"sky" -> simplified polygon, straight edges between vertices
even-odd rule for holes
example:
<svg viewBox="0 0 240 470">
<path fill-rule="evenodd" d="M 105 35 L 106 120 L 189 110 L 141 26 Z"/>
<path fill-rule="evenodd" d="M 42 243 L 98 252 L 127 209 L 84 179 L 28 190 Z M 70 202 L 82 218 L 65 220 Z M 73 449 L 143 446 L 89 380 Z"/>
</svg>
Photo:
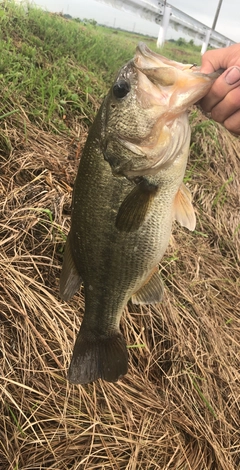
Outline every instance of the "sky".
<svg viewBox="0 0 240 470">
<path fill-rule="evenodd" d="M 69 14 L 74 17 L 95 19 L 98 23 L 113 27 L 118 27 L 129 30 L 151 35 L 156 37 L 158 36 L 159 26 L 153 22 L 142 19 L 141 17 L 123 9 L 117 9 L 112 7 L 103 0 L 35 0 L 34 3 L 43 8 L 51 12 L 61 12 L 65 14 Z M 218 20 L 216 27 L 216 31 L 236 42 L 240 42 L 240 0 L 223 0 Z M 201 0 L 170 0 L 169 3 L 173 6 L 179 9 L 211 28 L 213 21 L 219 0 L 209 0 L 205 1 Z M 182 35 L 181 31 L 177 32 L 168 27 L 167 39 L 171 38 L 176 39 Z"/>
</svg>

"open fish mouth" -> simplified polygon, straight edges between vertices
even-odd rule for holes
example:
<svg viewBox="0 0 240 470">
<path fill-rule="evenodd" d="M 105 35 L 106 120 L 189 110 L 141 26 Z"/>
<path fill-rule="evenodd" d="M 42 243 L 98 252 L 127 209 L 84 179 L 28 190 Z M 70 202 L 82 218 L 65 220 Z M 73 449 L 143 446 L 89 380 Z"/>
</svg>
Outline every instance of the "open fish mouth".
<svg viewBox="0 0 240 470">
<path fill-rule="evenodd" d="M 115 123 L 115 127 L 109 127 L 107 136 L 104 141 L 103 151 L 105 160 L 109 162 L 114 176 L 124 176 L 131 178 L 147 175 L 155 175 L 161 168 L 165 168 L 172 163 L 179 154 L 179 150 L 189 144 L 190 134 L 189 126 L 186 125 L 188 108 L 206 94 L 219 73 L 209 74 L 203 74 L 195 64 L 183 64 L 164 57 L 157 53 L 152 51 L 143 43 L 138 44 L 134 58 L 121 69 L 118 80 L 114 86 L 118 85 L 117 94 L 112 94 L 113 99 L 122 99 L 126 103 L 123 116 L 127 115 L 126 122 L 128 118 L 128 106 L 132 121 L 129 127 Z M 136 132 L 129 132 L 134 121 L 136 121 Z M 129 89 L 125 88 L 128 83 Z M 122 83 L 126 86 L 121 88 Z M 117 105 L 114 103 L 113 108 Z"/>
<path fill-rule="evenodd" d="M 201 98 L 207 93 L 215 79 L 219 76 L 219 72 L 207 75 L 200 72 L 200 68 L 194 64 L 183 64 L 164 57 L 155 52 L 151 51 L 143 42 L 138 44 L 133 62 L 138 74 L 138 81 L 136 91 L 137 99 L 141 107 L 147 111 L 150 120 L 154 123 L 150 132 L 140 141 L 126 139 L 122 136 L 118 135 L 117 140 L 136 157 L 136 161 L 133 157 L 131 168 L 122 166 L 121 170 L 124 175 L 130 178 L 137 176 L 148 175 L 155 175 L 159 170 L 171 164 L 177 152 L 177 147 L 183 144 L 189 137 L 189 133 L 182 121 L 181 116 L 186 112 L 189 107 Z M 178 128 L 174 138 L 174 123 L 177 119 Z"/>
<path fill-rule="evenodd" d="M 203 77 L 206 77 L 206 74 L 200 72 L 200 67 L 196 64 L 187 64 L 175 61 L 171 59 L 165 57 L 151 50 L 147 47 L 145 43 L 140 42 L 136 49 L 136 53 L 134 59 L 134 63 L 137 68 L 144 70 L 157 68 L 162 67 L 172 67 L 179 70 L 196 74 L 196 73 Z"/>
<path fill-rule="evenodd" d="M 194 64 L 185 64 L 171 60 L 151 50 L 143 43 L 139 43 L 136 49 L 136 53 L 133 60 L 136 68 L 139 72 L 138 78 L 139 80 L 139 92 L 138 96 L 143 105 L 146 104 L 146 99 L 140 95 L 148 92 L 149 96 L 152 92 L 155 104 L 166 104 L 167 100 L 171 105 L 173 101 L 173 94 L 175 98 L 176 91 L 180 95 L 179 104 L 181 103 L 183 108 L 186 102 L 188 106 L 199 99 L 205 94 L 205 90 L 208 89 L 210 84 L 219 76 L 218 72 L 211 74 L 205 74 L 200 72 L 200 68 Z M 176 112 L 176 102 L 174 107 Z M 149 82 L 147 87 L 147 78 Z"/>
<path fill-rule="evenodd" d="M 174 67 L 174 68 L 182 71 L 196 74 L 200 77 L 208 77 L 211 79 L 216 79 L 220 74 L 224 72 L 224 69 L 220 69 L 214 72 L 209 74 L 205 74 L 200 72 L 201 67 L 196 64 L 197 63 L 191 64 L 187 64 L 178 62 L 165 57 L 151 50 L 147 47 L 145 43 L 140 42 L 136 49 L 136 53 L 134 59 L 135 66 L 140 69 L 147 71 L 148 69 L 152 69 L 160 67 Z"/>
</svg>

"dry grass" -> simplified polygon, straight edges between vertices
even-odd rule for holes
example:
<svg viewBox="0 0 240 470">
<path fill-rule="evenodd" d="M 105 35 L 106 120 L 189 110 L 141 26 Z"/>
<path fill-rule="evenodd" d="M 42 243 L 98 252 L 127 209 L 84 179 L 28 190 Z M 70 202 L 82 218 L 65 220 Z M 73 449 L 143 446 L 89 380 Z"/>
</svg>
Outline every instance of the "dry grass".
<svg viewBox="0 0 240 470">
<path fill-rule="evenodd" d="M 75 337 L 82 318 L 84 299 L 80 292 L 69 304 L 59 301 L 58 284 L 65 238 L 69 228 L 71 192 L 79 155 L 86 137 L 86 130 L 78 126 L 74 137 L 51 135 L 37 129 L 27 120 L 25 136 L 13 122 L 1 132 L 0 214 L 0 263 L 2 274 L 0 289 L 1 350 L 0 355 L 0 466 L 1 470 L 31 470 L 35 469 L 80 470 L 106 469 L 149 470 L 238 470 L 240 463 L 239 405 L 240 286 L 239 281 L 239 166 L 240 141 L 220 127 L 210 124 L 197 112 L 192 123 L 194 128 L 191 164 L 187 173 L 198 217 L 197 232 L 192 234 L 176 226 L 171 244 L 161 266 L 166 285 L 164 302 L 156 308 L 128 306 L 123 314 L 122 327 L 129 347 L 129 372 L 123 380 L 115 384 L 99 382 L 88 386 L 70 386 L 65 379 Z"/>
</svg>

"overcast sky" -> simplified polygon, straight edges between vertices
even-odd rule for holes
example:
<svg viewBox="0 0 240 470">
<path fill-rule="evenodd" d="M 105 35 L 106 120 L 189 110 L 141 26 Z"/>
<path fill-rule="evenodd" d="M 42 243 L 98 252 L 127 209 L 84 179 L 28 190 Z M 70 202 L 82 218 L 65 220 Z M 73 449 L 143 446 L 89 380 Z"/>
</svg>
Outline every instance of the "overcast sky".
<svg viewBox="0 0 240 470">
<path fill-rule="evenodd" d="M 139 16 L 122 9 L 117 9 L 112 7 L 103 0 L 34 0 L 36 4 L 51 12 L 60 12 L 67 13 L 74 17 L 95 19 L 99 23 L 105 24 L 109 26 L 114 26 L 126 29 L 153 35 L 157 37 L 159 29 L 159 26 L 154 23 L 144 20 Z M 236 42 L 240 42 L 240 0 L 223 0 L 223 1 L 216 28 L 215 29 L 220 33 Z M 196 0 L 171 0 L 168 2 L 211 28 L 219 0 Z M 176 38 L 181 36 L 181 30 L 177 33 L 169 28 L 167 38 Z"/>
</svg>

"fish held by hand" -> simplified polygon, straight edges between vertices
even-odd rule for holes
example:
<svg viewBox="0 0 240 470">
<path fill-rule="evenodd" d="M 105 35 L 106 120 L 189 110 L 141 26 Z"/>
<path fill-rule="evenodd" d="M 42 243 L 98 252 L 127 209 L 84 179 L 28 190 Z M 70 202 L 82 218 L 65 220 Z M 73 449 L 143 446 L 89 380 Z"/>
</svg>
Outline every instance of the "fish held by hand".
<svg viewBox="0 0 240 470">
<path fill-rule="evenodd" d="M 174 219 L 190 230 L 195 229 L 195 217 L 189 190 L 184 186 L 183 181 L 190 146 L 190 130 L 187 113 L 188 107 L 203 97 L 208 92 L 217 74 L 205 75 L 192 66 L 172 61 L 152 51 L 140 42 L 134 58 L 121 68 L 100 109 L 90 130 L 80 162 L 74 189 L 71 227 L 67 239 L 60 281 L 60 294 L 63 300 L 70 300 L 83 282 L 85 299 L 85 313 L 75 345 L 68 375 L 69 382 L 80 384 L 92 382 L 100 378 L 113 382 L 127 373 L 128 365 L 127 345 L 119 327 L 122 313 L 129 299 L 136 304 L 161 302 L 163 292 L 163 285 L 158 269 L 158 265 L 168 246 Z"/>
</svg>

